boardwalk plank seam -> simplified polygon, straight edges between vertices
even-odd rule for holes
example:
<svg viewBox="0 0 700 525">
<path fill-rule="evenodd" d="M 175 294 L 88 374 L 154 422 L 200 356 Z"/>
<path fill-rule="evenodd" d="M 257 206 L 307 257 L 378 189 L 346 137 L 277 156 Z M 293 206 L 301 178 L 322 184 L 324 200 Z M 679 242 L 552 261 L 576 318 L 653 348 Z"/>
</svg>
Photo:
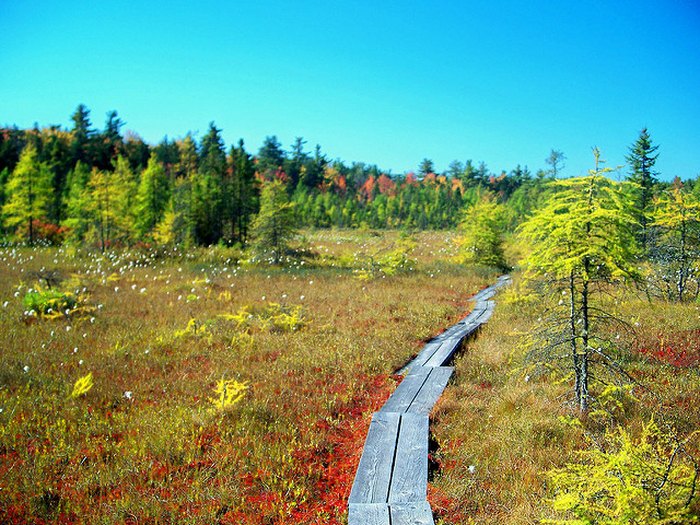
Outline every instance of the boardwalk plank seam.
<svg viewBox="0 0 700 525">
<path fill-rule="evenodd" d="M 500 276 L 495 284 L 478 292 L 470 300 L 475 302 L 474 308 L 466 317 L 427 343 L 414 360 L 404 367 L 405 377 L 381 409 L 373 415 L 363 451 L 348 501 L 349 506 L 348 525 L 434 525 L 432 511 L 427 500 L 429 413 L 446 387 L 454 369 L 445 366 L 461 346 L 464 339 L 474 334 L 493 314 L 495 303 L 492 299 L 498 289 L 510 281 L 510 276 Z"/>
</svg>

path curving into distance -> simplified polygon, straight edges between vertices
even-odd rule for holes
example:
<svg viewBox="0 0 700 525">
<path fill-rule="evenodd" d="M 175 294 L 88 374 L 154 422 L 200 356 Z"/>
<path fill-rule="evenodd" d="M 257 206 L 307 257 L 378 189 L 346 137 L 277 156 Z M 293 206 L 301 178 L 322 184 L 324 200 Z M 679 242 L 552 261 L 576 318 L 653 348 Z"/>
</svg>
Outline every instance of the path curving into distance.
<svg viewBox="0 0 700 525">
<path fill-rule="evenodd" d="M 464 339 L 473 334 L 491 317 L 495 304 L 491 299 L 499 288 L 510 282 L 510 277 L 506 275 L 498 278 L 496 283 L 473 296 L 470 300 L 476 303 L 469 315 L 426 344 L 417 357 L 404 367 L 405 377 L 381 409 L 373 416 L 349 499 L 349 525 L 434 525 L 433 514 L 427 499 L 429 428 L 429 414 L 445 388 L 454 370 L 448 364 Z"/>
</svg>

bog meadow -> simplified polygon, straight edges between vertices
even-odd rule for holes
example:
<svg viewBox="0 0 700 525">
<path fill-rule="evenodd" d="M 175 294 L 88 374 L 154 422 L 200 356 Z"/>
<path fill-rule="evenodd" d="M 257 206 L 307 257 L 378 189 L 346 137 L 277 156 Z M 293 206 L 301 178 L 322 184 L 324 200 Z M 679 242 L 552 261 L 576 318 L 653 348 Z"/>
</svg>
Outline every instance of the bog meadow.
<svg viewBox="0 0 700 525">
<path fill-rule="evenodd" d="M 372 415 L 403 379 L 399 371 L 427 341 L 470 312 L 469 297 L 509 272 L 514 282 L 498 294 L 494 318 L 457 354 L 455 376 L 432 413 L 429 500 L 437 523 L 677 524 L 697 522 L 700 445 L 700 179 L 662 181 L 653 167 L 660 150 L 647 128 L 630 138 L 626 166 L 608 168 L 603 152 L 593 149 L 588 175 L 562 178 L 565 155 L 554 149 L 535 174 L 520 166 L 494 174 L 483 163 L 455 162 L 442 174 L 426 158 L 415 172 L 393 177 L 373 165 L 332 160 L 318 146 L 311 152 L 300 137 L 286 150 L 273 135 L 254 153 L 241 141 L 227 148 L 214 122 L 199 141 L 191 135 L 151 145 L 134 134 L 122 134 L 118 113 L 110 112 L 103 130 L 92 126 L 89 110 L 81 104 L 73 114 L 71 127 L 0 128 L 0 522 L 11 524 L 85 523 L 96 524 L 347 524 L 347 501 Z"/>
</svg>

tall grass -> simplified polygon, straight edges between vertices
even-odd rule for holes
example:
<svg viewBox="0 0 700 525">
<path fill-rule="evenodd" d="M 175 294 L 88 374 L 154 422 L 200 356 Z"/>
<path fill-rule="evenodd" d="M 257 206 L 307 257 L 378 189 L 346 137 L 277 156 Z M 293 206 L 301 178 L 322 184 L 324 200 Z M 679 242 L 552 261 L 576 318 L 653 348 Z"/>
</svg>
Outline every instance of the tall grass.
<svg viewBox="0 0 700 525">
<path fill-rule="evenodd" d="M 464 315 L 470 306 L 464 300 L 488 282 L 492 275 L 472 273 L 449 262 L 450 239 L 435 233 L 416 235 L 411 257 L 416 264 L 390 275 L 360 280 L 346 261 L 396 249 L 399 233 L 383 236 L 354 232 L 322 232 L 309 235 L 307 255 L 282 267 L 248 267 L 238 263 L 236 251 L 221 248 L 188 252 L 125 251 L 102 254 L 51 248 L 0 247 L 0 502 L 0 523 L 341 523 L 345 522 L 345 506 L 371 413 L 380 407 L 394 386 L 392 373 L 419 350 L 425 340 Z M 38 284 L 45 270 L 61 276 L 60 292 L 79 294 L 92 310 L 90 316 L 67 314 L 50 319 L 27 315 L 23 297 Z M 221 381 L 247 386 L 229 407 L 211 410 Z M 293 316 L 297 321 L 240 323 L 230 319 L 243 311 Z M 76 383 L 89 375 L 92 387 L 72 396 Z"/>
</svg>

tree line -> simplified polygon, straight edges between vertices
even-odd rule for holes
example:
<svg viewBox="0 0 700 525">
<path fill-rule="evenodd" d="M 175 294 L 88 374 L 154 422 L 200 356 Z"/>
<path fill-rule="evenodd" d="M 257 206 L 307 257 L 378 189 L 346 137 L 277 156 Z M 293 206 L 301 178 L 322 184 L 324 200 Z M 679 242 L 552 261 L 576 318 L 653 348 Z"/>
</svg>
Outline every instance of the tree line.
<svg viewBox="0 0 700 525">
<path fill-rule="evenodd" d="M 33 243 L 37 241 L 89 243 L 103 248 L 140 242 L 197 245 L 247 243 L 252 220 L 259 211 L 261 187 L 275 180 L 282 185 L 293 208 L 296 225 L 310 227 L 351 227 L 437 229 L 454 227 L 460 220 L 457 211 L 476 202 L 486 190 L 509 204 L 512 224 L 517 222 L 528 212 L 536 194 L 557 172 L 561 158 L 555 155 L 550 169 L 533 175 L 520 165 L 508 173 L 493 174 L 484 164 L 453 162 L 445 173 L 436 173 L 432 162 L 425 158 L 417 172 L 394 176 L 371 164 L 330 160 L 317 145 L 312 154 L 301 137 L 286 151 L 275 136 L 269 136 L 255 154 L 250 153 L 242 140 L 227 149 L 219 130 L 213 122 L 199 142 L 190 133 L 180 140 L 163 139 L 159 144 L 149 145 L 133 132 L 122 133 L 123 123 L 115 111 L 108 112 L 104 130 L 92 128 L 89 110 L 82 104 L 73 112 L 71 130 L 56 126 L 28 129 L 0 128 L 0 195 L 1 225 L 3 236 Z"/>
<path fill-rule="evenodd" d="M 133 132 L 121 133 L 124 124 L 115 111 L 109 111 L 102 131 L 91 126 L 89 109 L 80 104 L 71 117 L 71 130 L 55 126 L 27 129 L 0 127 L 0 226 L 3 237 L 17 240 L 82 243 L 103 248 L 141 243 L 196 245 L 249 243 L 251 224 L 260 211 L 261 188 L 273 182 L 285 190 L 281 198 L 292 206 L 289 215 L 297 226 L 433 229 L 455 228 L 482 198 L 497 202 L 495 226 L 510 232 L 544 202 L 562 168 L 566 157 L 554 149 L 546 160 L 547 167 L 534 174 L 519 165 L 509 172 L 492 173 L 484 163 L 454 161 L 444 173 L 437 173 L 431 160 L 425 158 L 416 171 L 394 176 L 371 164 L 330 160 L 317 144 L 313 152 L 306 151 L 306 141 L 298 137 L 287 151 L 275 136 L 268 136 L 255 154 L 247 151 L 243 140 L 227 148 L 217 126 L 212 122 L 200 141 L 188 133 L 182 140 L 165 139 L 151 146 Z M 630 152 L 630 179 L 640 186 L 633 197 L 646 243 L 646 216 L 656 197 L 669 185 L 660 184 L 653 169 L 655 147 L 645 129 Z M 690 180 L 684 193 L 699 185 Z"/>
</svg>

